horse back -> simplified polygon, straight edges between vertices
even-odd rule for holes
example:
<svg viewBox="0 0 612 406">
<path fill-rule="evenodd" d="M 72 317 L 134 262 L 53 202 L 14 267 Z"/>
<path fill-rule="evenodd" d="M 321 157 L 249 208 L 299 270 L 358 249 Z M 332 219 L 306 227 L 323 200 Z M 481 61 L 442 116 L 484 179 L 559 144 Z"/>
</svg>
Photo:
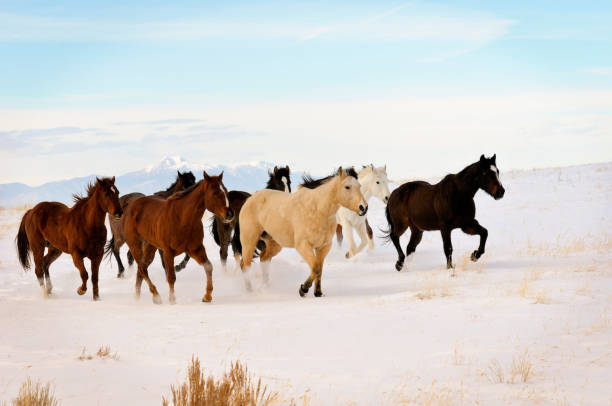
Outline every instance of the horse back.
<svg viewBox="0 0 612 406">
<path fill-rule="evenodd" d="M 28 211 L 24 217 L 26 224 L 26 228 L 29 238 L 34 238 L 35 240 L 42 239 L 42 241 L 35 241 L 39 243 L 48 241 L 51 245 L 65 252 L 69 252 L 68 241 L 67 242 L 65 231 L 71 225 L 69 216 L 70 210 L 66 205 L 58 202 L 41 202 Z"/>
<path fill-rule="evenodd" d="M 439 189 L 437 184 L 436 186 L 424 181 L 411 181 L 403 184 L 392 192 L 388 204 L 389 213 L 396 223 L 422 230 L 436 230 L 439 226 L 439 220 L 434 205 L 434 201 Z"/>
</svg>

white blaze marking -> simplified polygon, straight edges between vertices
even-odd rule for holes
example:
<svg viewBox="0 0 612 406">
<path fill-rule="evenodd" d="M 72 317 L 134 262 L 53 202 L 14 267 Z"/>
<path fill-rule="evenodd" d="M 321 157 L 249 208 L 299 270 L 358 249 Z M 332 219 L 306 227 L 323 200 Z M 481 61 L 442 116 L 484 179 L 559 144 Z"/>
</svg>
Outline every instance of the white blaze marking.
<svg viewBox="0 0 612 406">
<path fill-rule="evenodd" d="M 284 185 L 284 190 L 285 192 L 289 192 L 288 184 L 287 181 L 286 177 L 283 176 L 281 179 Z"/>
<path fill-rule="evenodd" d="M 220 184 L 219 187 L 225 198 L 226 206 L 227 207 L 229 208 L 229 201 L 226 193 L 223 188 L 222 188 Z"/>
<path fill-rule="evenodd" d="M 490 169 L 493 171 L 496 176 L 497 181 L 499 182 L 499 172 L 498 168 L 494 165 L 491 165 Z"/>
</svg>

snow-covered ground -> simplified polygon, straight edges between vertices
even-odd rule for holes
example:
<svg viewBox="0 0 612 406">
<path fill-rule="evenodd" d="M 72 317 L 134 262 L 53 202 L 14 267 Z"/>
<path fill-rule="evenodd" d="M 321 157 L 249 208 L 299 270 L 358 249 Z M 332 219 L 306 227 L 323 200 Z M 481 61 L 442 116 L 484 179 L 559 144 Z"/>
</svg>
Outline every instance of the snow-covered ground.
<svg viewBox="0 0 612 406">
<path fill-rule="evenodd" d="M 44 301 L 33 273 L 19 269 L 13 241 L 22 210 L 2 210 L 0 219 L 0 400 L 14 396 L 26 375 L 53 383 L 63 405 L 158 405 L 172 384 L 183 380 L 186 367 L 194 353 L 209 371 L 219 376 L 233 359 L 243 361 L 272 388 L 285 397 L 312 404 L 543 405 L 612 405 L 612 163 L 566 168 L 502 173 L 501 178 L 507 192 L 503 200 L 495 201 L 481 191 L 477 196 L 477 220 L 490 231 L 485 255 L 475 264 L 468 256 L 478 245 L 478 237 L 467 236 L 457 229 L 453 234 L 456 278 L 448 278 L 439 233 L 426 233 L 418 249 L 399 274 L 393 269 L 396 257 L 393 247 L 377 239 L 375 250 L 346 261 L 343 249 L 334 248 L 326 261 L 323 276 L 324 298 L 299 298 L 298 286 L 307 277 L 307 267 L 294 250 L 285 250 L 273 261 L 269 286 L 260 286 L 255 293 L 246 293 L 240 273 L 221 270 L 216 246 L 208 233 L 204 241 L 215 268 L 213 303 L 202 303 L 204 273 L 193 261 L 176 278 L 177 305 L 167 304 L 167 283 L 157 258 L 149 272 L 165 303 L 154 306 L 146 287 L 139 302 L 132 298 L 135 268 L 128 269 L 126 279 L 116 279 L 116 265 L 102 264 L 100 286 L 102 302 L 92 302 L 90 289 L 85 297 L 76 294 L 81 278 L 66 254 L 50 268 L 55 293 Z M 110 346 L 120 359 L 78 360 L 80 353 L 95 353 L 100 346 Z M 385 223 L 382 203 L 372 201 L 369 217 L 377 235 Z M 532 367 L 526 382 L 522 382 L 520 365 Z"/>
</svg>

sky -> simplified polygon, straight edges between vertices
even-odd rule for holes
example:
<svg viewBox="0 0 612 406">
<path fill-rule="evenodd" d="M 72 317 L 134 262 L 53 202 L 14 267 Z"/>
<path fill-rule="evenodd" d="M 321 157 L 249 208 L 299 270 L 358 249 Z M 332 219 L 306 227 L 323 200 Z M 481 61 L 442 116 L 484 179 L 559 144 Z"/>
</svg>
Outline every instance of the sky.
<svg viewBox="0 0 612 406">
<path fill-rule="evenodd" d="M 528 1 L 496 2 L 467 1 L 277 2 L 230 1 L 218 2 L 190 1 L 0 1 L 0 183 L 19 182 L 31 185 L 90 174 L 117 175 L 149 166 L 168 155 L 181 155 L 192 163 L 231 164 L 264 160 L 323 175 L 339 165 L 386 164 L 391 178 L 427 176 L 458 171 L 481 156 L 496 153 L 500 171 L 612 161 L 612 2 Z"/>
</svg>

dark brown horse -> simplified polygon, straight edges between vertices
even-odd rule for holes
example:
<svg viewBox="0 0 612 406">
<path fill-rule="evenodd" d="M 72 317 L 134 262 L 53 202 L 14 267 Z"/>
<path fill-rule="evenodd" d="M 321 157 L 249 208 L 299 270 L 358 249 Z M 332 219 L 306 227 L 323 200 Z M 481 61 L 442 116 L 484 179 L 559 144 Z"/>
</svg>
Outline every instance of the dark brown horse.
<svg viewBox="0 0 612 406">
<path fill-rule="evenodd" d="M 53 291 L 48 268 L 63 252 L 71 254 L 75 266 L 80 272 L 82 284 L 77 291 L 82 296 L 87 290 L 88 275 L 82 258 L 90 258 L 94 301 L 99 299 L 98 282 L 99 266 L 103 256 L 107 230 L 104 223 L 106 213 L 117 218 L 123 215 L 118 198 L 119 193 L 114 185 L 115 177 L 98 179 L 88 186 L 86 198 L 74 195 L 75 203 L 71 209 L 59 202 L 42 202 L 26 212 L 22 219 L 16 240 L 19 260 L 24 269 L 30 269 L 29 250 L 33 253 L 36 275 L 45 297 Z M 43 254 L 47 246 L 47 255 Z"/>
<path fill-rule="evenodd" d="M 224 223 L 223 220 L 214 215 L 212 222 L 211 230 L 215 241 L 220 247 L 220 257 L 222 265 L 225 269 L 228 253 L 228 247 L 232 241 L 232 237 L 241 208 L 245 201 L 252 195 L 248 192 L 231 190 L 228 194 L 231 209 L 235 214 L 234 219 L 229 223 Z M 291 193 L 291 185 L 290 170 L 289 166 L 278 168 L 276 165 L 273 170 L 268 172 L 269 179 L 265 188 L 282 191 Z M 240 255 L 238 250 L 233 245 L 234 256 L 238 265 L 240 262 Z M 262 249 L 264 245 L 257 246 Z"/>
<path fill-rule="evenodd" d="M 105 251 L 108 255 L 112 252 L 118 264 L 118 271 L 117 278 L 123 277 L 125 269 L 120 257 L 120 248 L 125 242 L 122 231 L 121 224 L 121 220 L 109 216 L 109 223 L 111 228 L 112 236 L 106 247 Z M 186 189 L 195 184 L 195 177 L 191 171 L 182 173 L 177 170 L 177 179 L 165 190 L 157 192 L 153 195 L 164 199 L 179 191 Z M 136 192 L 123 195 L 118 199 L 124 212 L 131 201 L 146 195 Z M 128 250 L 128 264 L 132 265 L 133 261 L 133 257 Z M 181 264 L 186 263 L 189 257 L 186 255 Z M 163 265 L 163 254 L 160 250 L 160 256 Z"/>
<path fill-rule="evenodd" d="M 187 253 L 204 267 L 207 279 L 206 290 L 203 301 L 208 302 L 212 300 L 212 265 L 207 257 L 203 242 L 204 236 L 202 218 L 206 209 L 228 222 L 233 219 L 234 214 L 229 205 L 226 189 L 222 182 L 223 171 L 219 176 L 210 176 L 204 171 L 204 179 L 184 191 L 176 193 L 167 199 L 152 196 L 136 199 L 128 206 L 122 219 L 123 234 L 131 252 L 138 265 L 138 270 L 135 287 L 135 296 L 139 297 L 143 278 L 148 283 L 155 304 L 161 302 L 157 289 L 148 277 L 148 267 L 154 259 L 156 248 L 163 251 L 166 275 L 169 286 L 169 302 L 175 303 L 174 285 L 176 278 L 174 266 L 174 257 L 182 253 Z"/>
<path fill-rule="evenodd" d="M 401 270 L 406 256 L 414 252 L 422 237 L 423 231 L 440 230 L 448 269 L 453 269 L 452 256 L 451 230 L 459 228 L 468 235 L 480 235 L 480 247 L 471 254 L 472 261 L 477 261 L 485 251 L 485 245 L 488 234 L 487 230 L 479 224 L 475 217 L 474 196 L 480 188 L 497 200 L 504 196 L 505 191 L 499 180 L 499 171 L 496 165 L 496 155 L 488 159 L 482 155 L 479 161 L 466 167 L 460 173 L 448 175 L 438 183 L 433 185 L 423 181 L 406 182 L 392 192 L 386 210 L 386 216 L 389 224 L 388 237 L 393 243 L 398 253 L 398 259 L 395 266 L 397 271 Z M 398 239 L 408 227 L 411 231 L 411 236 L 404 256 Z"/>
</svg>

